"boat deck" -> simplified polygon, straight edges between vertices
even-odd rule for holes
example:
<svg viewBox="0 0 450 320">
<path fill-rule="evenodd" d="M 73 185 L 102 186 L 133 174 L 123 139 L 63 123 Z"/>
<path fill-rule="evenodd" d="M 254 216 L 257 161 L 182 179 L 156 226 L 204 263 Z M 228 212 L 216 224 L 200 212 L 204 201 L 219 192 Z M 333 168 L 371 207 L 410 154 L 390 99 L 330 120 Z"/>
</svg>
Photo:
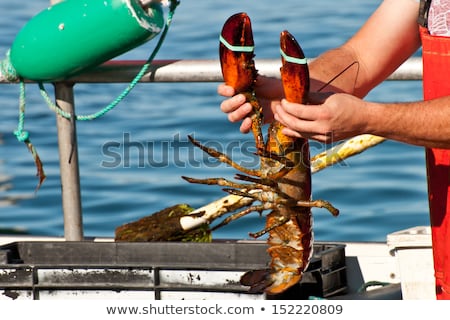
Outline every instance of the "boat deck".
<svg viewBox="0 0 450 320">
<path fill-rule="evenodd" d="M 64 238 L 21 236 L 0 236 L 0 291 L 4 291 L 0 299 L 20 298 L 31 299 L 94 298 L 197 299 L 260 299 L 275 298 L 261 294 L 247 294 L 248 288 L 239 284 L 240 277 L 245 271 L 267 267 L 266 243 L 262 241 L 217 240 L 212 243 L 176 243 L 172 242 L 144 243 L 116 242 L 111 238 L 98 238 L 67 242 Z M 282 299 L 303 299 L 311 297 L 334 299 L 434 299 L 434 282 L 429 227 L 417 227 L 388 235 L 386 242 L 348 242 L 316 243 L 314 249 L 315 253 L 299 287 L 286 294 L 275 297 Z"/>
</svg>

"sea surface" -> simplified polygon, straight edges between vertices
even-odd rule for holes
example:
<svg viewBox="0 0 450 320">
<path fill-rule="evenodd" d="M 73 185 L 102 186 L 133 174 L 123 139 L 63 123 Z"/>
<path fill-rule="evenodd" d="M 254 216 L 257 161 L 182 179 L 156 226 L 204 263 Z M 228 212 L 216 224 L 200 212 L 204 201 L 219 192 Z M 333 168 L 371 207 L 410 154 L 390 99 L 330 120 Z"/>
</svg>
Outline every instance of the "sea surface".
<svg viewBox="0 0 450 320">
<path fill-rule="evenodd" d="M 239 133 L 239 124 L 230 124 L 218 107 L 222 99 L 216 92 L 217 83 L 148 83 L 138 85 L 118 107 L 98 120 L 77 123 L 84 232 L 86 236 L 113 236 L 116 227 L 178 203 L 186 203 L 197 208 L 226 195 L 219 186 L 191 185 L 181 179 L 182 175 L 197 177 L 233 177 L 236 171 L 205 156 L 188 143 L 187 135 L 191 134 L 199 140 L 230 154 L 238 162 L 255 166 L 251 156 L 252 136 Z M 389 141 L 313 176 L 313 198 L 331 201 L 342 213 L 335 219 L 324 209 L 313 209 L 315 239 L 322 241 L 385 241 L 388 233 L 416 226 L 429 225 L 425 165 L 423 148 Z M 227 0 L 205 1 L 181 0 L 168 35 L 156 59 L 218 59 L 218 36 L 224 21 L 235 12 L 246 11 L 252 19 L 256 49 L 256 58 L 279 58 L 279 33 L 286 28 L 298 39 L 308 57 L 314 57 L 328 49 L 341 44 L 354 33 L 381 1 L 371 0 L 268 1 L 231 1 Z M 35 235 L 63 236 L 64 231 L 55 115 L 45 104 L 35 84 L 27 84 L 27 106 L 25 126 L 44 163 L 47 179 L 36 193 L 36 170 L 30 154 L 23 143 L 18 142 L 13 134 L 18 122 L 19 86 L 15 84 L 0 84 L 0 229 L 4 232 L 22 232 Z M 21 27 L 33 16 L 48 6 L 48 0 L 16 1 L 0 0 L 0 57 L 4 56 Z M 127 84 L 79 84 L 74 87 L 77 114 L 92 113 L 102 108 L 118 96 Z M 366 97 L 371 101 L 408 101 L 421 99 L 421 81 L 390 82 L 382 84 Z M 249 239 L 248 233 L 261 230 L 265 218 L 253 213 L 214 232 L 214 238 Z M 120 59 L 146 59 L 156 44 L 156 39 L 123 55 Z M 327 147 L 312 141 L 310 153 L 315 154 Z"/>
</svg>

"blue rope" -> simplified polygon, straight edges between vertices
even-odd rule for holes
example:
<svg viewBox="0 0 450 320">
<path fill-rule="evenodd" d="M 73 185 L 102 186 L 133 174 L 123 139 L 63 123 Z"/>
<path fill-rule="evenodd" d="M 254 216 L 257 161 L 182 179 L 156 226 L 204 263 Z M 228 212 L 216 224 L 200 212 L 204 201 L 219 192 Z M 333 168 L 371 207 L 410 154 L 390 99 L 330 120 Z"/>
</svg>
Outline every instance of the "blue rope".
<svg viewBox="0 0 450 320">
<path fill-rule="evenodd" d="M 23 80 L 20 80 L 20 88 L 19 109 L 19 119 L 18 123 L 17 128 L 14 132 L 15 137 L 16 136 L 17 140 L 21 142 L 25 142 L 29 140 L 29 132 L 25 131 L 24 132 L 25 114 L 25 85 Z"/>
<path fill-rule="evenodd" d="M 29 132 L 24 130 L 25 118 L 25 106 L 26 106 L 25 102 L 26 98 L 25 91 L 25 85 L 24 80 L 20 78 L 20 87 L 19 110 L 19 119 L 18 123 L 17 128 L 14 132 L 14 134 L 19 142 L 24 142 L 31 154 L 34 160 L 37 170 L 37 174 L 39 181 L 36 190 L 37 191 L 40 187 L 46 177 L 43 167 L 42 163 L 36 149 L 30 140 L 29 136 Z"/>
<path fill-rule="evenodd" d="M 141 69 L 135 77 L 130 83 L 127 88 L 125 88 L 119 96 L 107 106 L 95 113 L 87 115 L 76 115 L 75 119 L 80 121 L 93 120 L 99 118 L 107 113 L 118 105 L 131 91 L 138 83 L 147 71 L 159 50 L 165 38 L 171 23 L 175 10 L 180 1 L 172 0 L 166 23 L 158 42 L 153 51 Z M 53 103 L 46 90 L 42 82 L 39 83 L 40 92 L 50 109 L 57 113 L 59 115 L 69 120 L 73 116 L 69 113 L 64 111 L 60 107 Z"/>
</svg>

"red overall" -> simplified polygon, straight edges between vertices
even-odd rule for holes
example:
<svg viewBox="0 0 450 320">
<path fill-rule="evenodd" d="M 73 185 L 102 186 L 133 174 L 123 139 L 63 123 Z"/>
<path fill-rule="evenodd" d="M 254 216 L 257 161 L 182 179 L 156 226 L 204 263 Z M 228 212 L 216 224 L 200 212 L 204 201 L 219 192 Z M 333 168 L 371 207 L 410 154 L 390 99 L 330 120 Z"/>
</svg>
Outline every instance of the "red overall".
<svg viewBox="0 0 450 320">
<path fill-rule="evenodd" d="M 450 299 L 450 150 L 432 148 L 426 148 L 426 155 L 430 217 L 432 237 L 434 264 L 436 283 L 436 293 L 437 299 Z M 427 100 L 447 95 L 450 95 L 450 37 L 430 36 L 426 28 L 420 27 L 422 41 L 423 59 L 423 83 L 424 99 Z"/>
</svg>

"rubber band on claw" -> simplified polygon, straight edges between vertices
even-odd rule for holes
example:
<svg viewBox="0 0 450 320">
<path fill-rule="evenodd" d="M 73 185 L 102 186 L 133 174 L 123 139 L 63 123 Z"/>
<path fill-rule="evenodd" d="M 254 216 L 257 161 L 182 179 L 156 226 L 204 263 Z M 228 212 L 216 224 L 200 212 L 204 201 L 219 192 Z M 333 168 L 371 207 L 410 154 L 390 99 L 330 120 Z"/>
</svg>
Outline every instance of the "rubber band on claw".
<svg viewBox="0 0 450 320">
<path fill-rule="evenodd" d="M 282 57 L 283 57 L 285 61 L 292 63 L 299 64 L 307 64 L 307 59 L 305 58 L 298 58 L 290 56 L 288 56 L 281 48 L 280 51 Z"/>
<path fill-rule="evenodd" d="M 254 50 L 254 46 L 234 46 L 232 45 L 223 38 L 221 34 L 219 39 L 222 44 L 228 49 L 231 51 L 236 52 L 247 52 L 247 53 L 255 51 Z"/>
</svg>

